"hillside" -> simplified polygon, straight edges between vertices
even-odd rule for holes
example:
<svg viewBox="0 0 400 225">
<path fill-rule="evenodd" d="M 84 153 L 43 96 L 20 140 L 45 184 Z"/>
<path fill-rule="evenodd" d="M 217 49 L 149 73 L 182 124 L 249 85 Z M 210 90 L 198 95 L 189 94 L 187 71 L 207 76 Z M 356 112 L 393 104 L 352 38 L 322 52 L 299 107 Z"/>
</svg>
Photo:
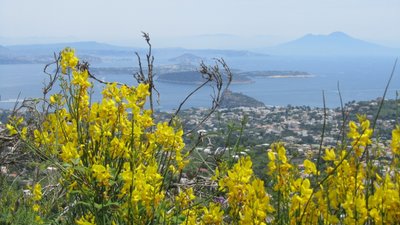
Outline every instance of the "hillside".
<svg viewBox="0 0 400 225">
<path fill-rule="evenodd" d="M 227 108 L 246 107 L 265 107 L 265 104 L 253 98 L 243 94 L 230 91 L 231 90 L 226 90 L 223 94 L 223 95 L 220 107 L 223 108 Z"/>
</svg>

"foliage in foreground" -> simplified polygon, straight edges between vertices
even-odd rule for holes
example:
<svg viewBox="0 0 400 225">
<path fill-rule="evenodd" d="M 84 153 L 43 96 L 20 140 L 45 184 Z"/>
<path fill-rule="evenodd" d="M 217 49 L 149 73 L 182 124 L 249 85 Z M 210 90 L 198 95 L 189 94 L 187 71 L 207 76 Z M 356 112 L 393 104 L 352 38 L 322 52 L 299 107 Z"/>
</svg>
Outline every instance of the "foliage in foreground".
<svg viewBox="0 0 400 225">
<path fill-rule="evenodd" d="M 154 123 L 153 111 L 144 108 L 152 86 L 141 82 L 136 88 L 118 84 L 109 84 L 102 90 L 102 102 L 91 103 L 89 74 L 86 68 L 81 66 L 72 49 L 65 49 L 61 54 L 60 64 L 63 74 L 60 78 L 61 92 L 53 95 L 47 100 L 51 110 L 34 129 L 25 128 L 21 119 L 12 118 L 7 126 L 11 134 L 19 136 L 31 150 L 41 157 L 44 163 L 58 169 L 56 176 L 60 185 L 56 185 L 47 179 L 38 180 L 33 186 L 30 197 L 23 203 L 36 223 L 79 224 L 394 224 L 400 221 L 400 181 L 399 170 L 400 140 L 400 126 L 393 129 L 391 146 L 372 147 L 373 130 L 365 117 L 359 116 L 357 122 L 350 122 L 347 137 L 335 148 L 322 149 L 316 162 L 308 159 L 304 160 L 304 171 L 289 162 L 283 143 L 275 143 L 267 153 L 269 158 L 268 171 L 270 188 L 253 174 L 252 163 L 250 157 L 242 157 L 232 165 L 224 161 L 217 161 L 215 165 L 208 166 L 212 173 L 208 185 L 200 186 L 183 181 L 183 172 L 190 163 L 193 151 L 185 148 L 182 129 L 176 121 Z M 14 214 L 13 199 L 7 198 L 7 192 L 1 191 L 1 204 L 9 206 L 2 210 L 3 215 Z M 379 157 L 383 151 L 391 151 L 392 156 L 385 165 Z M 52 201 L 49 195 L 56 196 L 63 201 Z"/>
</svg>

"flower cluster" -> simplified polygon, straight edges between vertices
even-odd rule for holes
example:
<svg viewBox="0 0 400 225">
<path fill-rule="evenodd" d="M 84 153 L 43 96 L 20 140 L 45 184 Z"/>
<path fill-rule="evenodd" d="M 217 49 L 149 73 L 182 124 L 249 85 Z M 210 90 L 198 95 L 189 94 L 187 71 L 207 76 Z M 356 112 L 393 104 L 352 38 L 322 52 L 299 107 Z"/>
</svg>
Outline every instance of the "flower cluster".
<svg viewBox="0 0 400 225">
<path fill-rule="evenodd" d="M 103 97 L 101 102 L 91 103 L 90 94 L 91 83 L 86 69 L 80 69 L 78 65 L 79 59 L 74 55 L 74 50 L 68 48 L 61 52 L 60 65 L 65 76 L 61 77 L 62 92 L 52 95 L 49 102 L 55 110 L 47 116 L 41 127 L 33 131 L 34 135 L 34 141 L 37 151 L 51 159 L 59 162 L 63 172 L 61 182 L 69 191 L 68 195 L 71 201 L 77 200 L 91 203 L 69 210 L 81 218 L 77 223 L 85 221 L 98 221 L 119 222 L 134 220 L 143 222 L 156 218 L 156 210 L 165 196 L 165 192 L 162 188 L 163 184 L 163 176 L 160 170 L 167 165 L 177 167 L 177 171 L 181 171 L 186 164 L 186 156 L 183 152 L 184 144 L 182 139 L 183 131 L 179 128 L 170 126 L 166 123 L 154 124 L 152 116 L 152 111 L 144 109 L 146 99 L 149 95 L 149 84 L 140 84 L 136 87 L 130 87 L 113 83 L 107 85 L 102 91 Z M 123 215 L 121 219 L 118 215 Z"/>
<path fill-rule="evenodd" d="M 69 48 L 65 48 L 61 53 L 61 59 L 60 63 L 63 75 L 64 74 L 66 74 L 68 68 L 75 68 L 77 65 L 79 61 L 79 59 L 75 56 L 75 52 L 74 49 Z"/>
<path fill-rule="evenodd" d="M 348 137 L 352 139 L 352 145 L 357 155 L 359 158 L 364 151 L 365 147 L 371 144 L 371 139 L 370 139 L 373 133 L 373 131 L 370 127 L 370 121 L 366 119 L 365 115 L 362 116 L 358 115 L 359 125 L 352 121 L 349 124 L 349 129 Z"/>
<path fill-rule="evenodd" d="M 393 164 L 380 165 L 369 162 L 375 158 L 373 152 L 368 152 L 369 161 L 365 153 L 370 150 L 372 142 L 371 138 L 373 131 L 370 127 L 370 123 L 365 116 L 358 116 L 358 123 L 351 121 L 349 125 L 349 131 L 347 135 L 350 139 L 351 143 L 348 149 L 335 148 L 327 148 L 324 155 L 319 156 L 323 160 L 318 168 L 310 159 L 303 160 L 304 170 L 300 173 L 301 177 L 293 179 L 295 172 L 291 171 L 286 177 L 285 182 L 290 184 L 290 190 L 286 193 L 292 199 L 284 199 L 284 206 L 288 205 L 289 211 L 285 212 L 286 208 L 276 203 L 277 210 L 285 211 L 281 214 L 278 214 L 274 221 L 278 223 L 282 222 L 293 224 L 317 224 L 321 223 L 332 224 L 360 224 L 371 223 L 382 224 L 386 223 L 392 224 L 399 220 L 398 209 L 400 205 L 399 193 L 400 189 L 399 182 L 398 163 L 396 159 L 397 132 L 398 126 L 393 132 L 392 148 L 393 154 Z M 279 186 L 281 174 L 287 170 L 279 171 L 279 165 L 285 165 L 286 158 L 282 156 L 282 146 L 272 146 L 272 151 L 268 153 L 270 161 L 269 165 L 270 175 L 277 181 L 274 188 L 282 193 L 286 190 L 283 185 Z M 285 195 L 278 195 L 272 202 L 281 202 Z M 274 154 L 278 153 L 278 161 Z M 290 168 L 287 164 L 284 168 Z"/>
<path fill-rule="evenodd" d="M 40 200 L 41 200 L 43 195 L 42 192 L 42 188 L 40 184 L 41 183 L 36 183 L 33 188 L 32 193 L 32 197 L 33 203 L 32 208 L 35 213 L 37 213 L 37 215 L 35 217 L 35 221 L 39 223 L 40 224 L 43 222 L 40 216 L 41 207 L 40 206 Z"/>
<path fill-rule="evenodd" d="M 238 163 L 234 165 L 232 169 L 227 172 L 227 176 L 223 177 L 219 182 L 220 190 L 227 192 L 227 200 L 230 208 L 229 215 L 240 224 L 265 224 L 268 213 L 272 213 L 273 209 L 269 203 L 269 197 L 266 192 L 263 181 L 253 176 L 252 163 L 250 157 L 240 158 Z"/>
<path fill-rule="evenodd" d="M 400 126 L 397 126 L 392 132 L 392 136 L 391 149 L 394 155 L 400 155 Z"/>
</svg>

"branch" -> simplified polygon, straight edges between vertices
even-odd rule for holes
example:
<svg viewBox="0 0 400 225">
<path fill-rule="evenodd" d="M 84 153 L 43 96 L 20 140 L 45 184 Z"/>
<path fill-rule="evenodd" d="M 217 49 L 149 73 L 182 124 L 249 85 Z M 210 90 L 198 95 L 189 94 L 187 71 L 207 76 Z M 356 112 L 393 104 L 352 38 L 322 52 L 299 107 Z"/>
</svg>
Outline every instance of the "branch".
<svg viewBox="0 0 400 225">
<path fill-rule="evenodd" d="M 198 125 L 189 131 L 184 134 L 185 135 L 190 134 L 205 122 L 216 110 L 220 105 L 222 98 L 223 93 L 227 90 L 231 83 L 233 75 L 225 61 L 221 58 L 222 59 L 215 59 L 215 66 L 208 66 L 201 62 L 199 71 L 202 75 L 202 76 L 206 81 L 201 85 L 197 88 L 185 98 L 184 102 L 181 103 L 178 109 L 174 114 L 170 122 L 175 118 L 180 111 L 182 106 L 188 99 L 191 96 L 201 88 L 205 86 L 208 82 L 214 90 L 214 95 L 210 97 L 212 97 L 212 105 L 208 114 L 202 119 Z M 224 72 L 221 71 L 219 65 L 223 66 Z M 226 84 L 224 79 L 226 75 Z"/>
</svg>

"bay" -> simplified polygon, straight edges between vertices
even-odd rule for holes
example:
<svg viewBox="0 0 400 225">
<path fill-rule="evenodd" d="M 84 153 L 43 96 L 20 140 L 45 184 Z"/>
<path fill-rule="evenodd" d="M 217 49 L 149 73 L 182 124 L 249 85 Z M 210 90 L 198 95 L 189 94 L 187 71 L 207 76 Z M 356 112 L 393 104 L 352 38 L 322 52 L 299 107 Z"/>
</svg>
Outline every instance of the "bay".
<svg viewBox="0 0 400 225">
<path fill-rule="evenodd" d="M 337 86 L 339 82 L 342 96 L 344 102 L 375 99 L 382 96 L 393 66 L 395 59 L 390 57 L 343 57 L 339 58 L 329 57 L 297 57 L 269 56 L 267 57 L 233 57 L 225 59 L 230 67 L 244 71 L 281 70 L 294 70 L 307 72 L 315 76 L 308 78 L 264 78 L 256 77 L 250 78 L 255 82 L 248 84 L 234 84 L 229 88 L 233 91 L 245 94 L 263 102 L 267 105 L 285 106 L 289 104 L 295 106 L 305 105 L 315 107 L 323 107 L 322 93 L 324 90 L 327 107 L 339 107 L 340 101 Z M 17 98 L 21 99 L 42 97 L 43 82 L 49 77 L 43 73 L 44 64 L 12 64 L 10 65 L 0 65 L 0 108 L 12 108 Z M 161 82 L 155 82 L 155 86 L 160 94 L 158 109 L 163 110 L 171 110 L 178 107 L 180 102 L 197 86 L 193 85 L 165 83 Z M 193 96 L 184 107 L 210 107 L 213 88 L 206 87 Z M 109 74 L 98 77 L 107 81 L 116 81 L 132 85 L 137 85 L 131 74 Z M 400 90 L 400 74 L 397 69 L 388 90 L 388 98 L 396 98 L 396 91 Z M 95 101 L 99 101 L 101 85 L 96 84 L 93 97 Z M 100 67 L 109 67 L 109 64 L 99 64 L 91 66 Z M 117 66 L 136 66 L 121 63 Z"/>
</svg>

